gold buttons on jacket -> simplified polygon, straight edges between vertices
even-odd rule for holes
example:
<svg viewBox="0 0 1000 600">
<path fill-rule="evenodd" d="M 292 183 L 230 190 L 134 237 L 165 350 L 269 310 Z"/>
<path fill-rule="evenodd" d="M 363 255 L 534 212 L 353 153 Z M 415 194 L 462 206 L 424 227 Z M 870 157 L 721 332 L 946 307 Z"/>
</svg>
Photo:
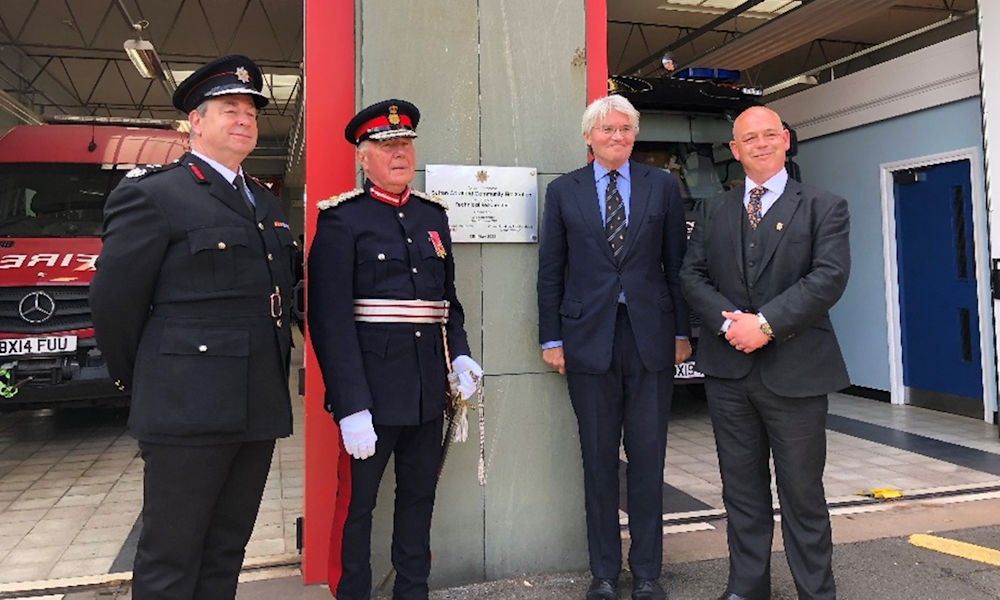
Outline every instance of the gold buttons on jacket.
<svg viewBox="0 0 1000 600">
<path fill-rule="evenodd" d="M 225 242 L 219 241 L 221 242 L 218 242 L 217 246 L 219 250 L 225 250 L 227 246 L 226 246 Z"/>
</svg>

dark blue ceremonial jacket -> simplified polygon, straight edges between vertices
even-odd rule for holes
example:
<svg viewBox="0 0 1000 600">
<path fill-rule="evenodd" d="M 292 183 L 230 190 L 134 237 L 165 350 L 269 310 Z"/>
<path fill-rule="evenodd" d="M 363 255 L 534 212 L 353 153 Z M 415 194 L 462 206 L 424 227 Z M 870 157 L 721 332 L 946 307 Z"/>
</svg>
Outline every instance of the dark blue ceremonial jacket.
<svg viewBox="0 0 1000 600">
<path fill-rule="evenodd" d="M 385 323 L 354 322 L 354 299 L 449 300 L 451 307 L 446 330 L 451 359 L 470 352 L 464 326 L 464 312 L 455 292 L 453 256 L 447 216 L 442 202 L 415 191 L 401 207 L 373 198 L 369 181 L 363 188 L 320 203 L 316 234 L 308 254 L 308 300 L 307 309 L 309 333 L 326 386 L 325 405 L 336 420 L 365 409 L 371 409 L 375 425 L 417 425 L 441 417 L 447 394 L 447 368 L 441 324 Z"/>
</svg>

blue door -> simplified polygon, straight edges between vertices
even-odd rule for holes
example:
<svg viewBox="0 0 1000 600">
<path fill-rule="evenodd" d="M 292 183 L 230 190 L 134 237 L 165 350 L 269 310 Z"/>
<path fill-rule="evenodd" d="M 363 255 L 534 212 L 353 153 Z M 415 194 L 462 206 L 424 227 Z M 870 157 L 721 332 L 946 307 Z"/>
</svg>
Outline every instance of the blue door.
<svg viewBox="0 0 1000 600">
<path fill-rule="evenodd" d="M 970 162 L 963 160 L 917 169 L 894 172 L 896 232 L 904 383 L 907 387 L 940 394 L 975 399 L 981 408 L 983 397 L 977 291 L 971 194 Z"/>
</svg>

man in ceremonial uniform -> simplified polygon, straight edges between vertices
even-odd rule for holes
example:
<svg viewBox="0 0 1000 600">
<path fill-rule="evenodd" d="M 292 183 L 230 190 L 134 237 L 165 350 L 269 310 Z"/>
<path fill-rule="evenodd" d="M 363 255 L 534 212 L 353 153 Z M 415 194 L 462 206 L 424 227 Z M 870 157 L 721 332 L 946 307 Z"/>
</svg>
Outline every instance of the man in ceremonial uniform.
<svg viewBox="0 0 1000 600">
<path fill-rule="evenodd" d="M 415 159 L 413 140 L 420 115 L 414 104 L 401 100 L 385 100 L 361 110 L 345 127 L 346 140 L 357 147 L 356 157 L 366 175 L 363 187 L 321 202 L 316 234 L 308 257 L 308 327 L 326 388 L 325 405 L 339 425 L 342 439 L 328 583 L 337 600 L 369 599 L 372 587 L 370 552 L 371 520 L 380 481 L 391 454 L 395 456 L 396 492 L 391 559 L 397 573 L 392 597 L 397 600 L 427 599 L 430 558 L 429 534 L 442 446 L 443 413 L 449 392 L 448 373 L 453 369 L 464 399 L 474 393 L 482 370 L 469 356 L 463 313 L 454 286 L 454 264 L 446 207 L 441 200 L 411 189 Z"/>
<path fill-rule="evenodd" d="M 130 431 L 138 440 L 145 467 L 142 529 L 134 562 L 132 596 L 136 599 L 233 599 L 246 545 L 254 526 L 276 439 L 292 433 L 288 378 L 291 339 L 289 318 L 295 244 L 277 197 L 243 172 L 241 164 L 257 143 L 257 111 L 266 104 L 259 67 L 244 56 L 225 56 L 206 64 L 181 83 L 173 97 L 174 106 L 188 115 L 191 125 L 191 151 L 172 164 L 134 169 L 110 195 L 105 211 L 103 243 L 90 293 L 90 304 L 99 344 L 111 374 L 120 388 L 131 392 Z"/>
</svg>

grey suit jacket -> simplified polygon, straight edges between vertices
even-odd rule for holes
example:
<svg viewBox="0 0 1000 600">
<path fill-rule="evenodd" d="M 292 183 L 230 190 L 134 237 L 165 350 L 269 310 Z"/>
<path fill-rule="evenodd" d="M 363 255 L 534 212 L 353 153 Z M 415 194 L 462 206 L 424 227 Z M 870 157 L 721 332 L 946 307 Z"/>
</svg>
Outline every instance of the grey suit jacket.
<svg viewBox="0 0 1000 600">
<path fill-rule="evenodd" d="M 764 384 L 776 394 L 792 397 L 819 395 L 847 387 L 850 382 L 828 312 L 844 292 L 848 279 L 850 265 L 848 208 L 844 199 L 790 179 L 783 194 L 768 211 L 762 224 L 764 249 L 762 264 L 749 281 L 744 275 L 742 232 L 744 214 L 742 186 L 701 204 L 681 273 L 684 292 L 692 309 L 701 317 L 703 326 L 696 357 L 697 368 L 707 375 L 722 378 L 740 378 L 759 367 Z M 720 312 L 736 310 L 764 314 L 774 331 L 774 339 L 751 356 L 733 349 L 719 332 L 724 320 Z"/>
<path fill-rule="evenodd" d="M 648 370 L 659 371 L 673 365 L 676 335 L 688 336 L 690 331 L 688 310 L 682 294 L 678 275 L 685 247 L 685 221 L 677 181 L 668 173 L 631 161 L 630 166 L 631 181 L 630 212 L 624 248 L 617 262 L 607 243 L 598 204 L 593 166 L 589 165 L 558 178 L 548 185 L 542 222 L 537 283 L 540 343 L 563 340 L 566 368 L 571 371 L 599 374 L 608 370 L 610 366 L 619 291 L 623 289 L 628 305 L 628 312 L 642 363 Z"/>
</svg>

